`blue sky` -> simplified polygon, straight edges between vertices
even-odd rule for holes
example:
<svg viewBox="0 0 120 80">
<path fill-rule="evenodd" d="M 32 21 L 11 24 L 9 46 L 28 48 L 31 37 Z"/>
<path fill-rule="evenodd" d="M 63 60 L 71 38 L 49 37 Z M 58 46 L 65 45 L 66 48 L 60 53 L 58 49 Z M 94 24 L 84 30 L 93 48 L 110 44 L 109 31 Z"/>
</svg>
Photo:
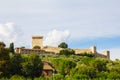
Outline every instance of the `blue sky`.
<svg viewBox="0 0 120 80">
<path fill-rule="evenodd" d="M 47 45 L 51 45 L 55 46 L 62 41 L 66 41 L 69 45 L 69 47 L 74 48 L 88 48 L 93 45 L 97 46 L 98 51 L 109 50 L 111 51 L 111 57 L 112 59 L 119 58 L 120 60 L 120 30 L 119 32 L 120 26 L 120 9 L 119 11 L 120 5 L 119 6 L 120 0 L 18 0 L 0 0 L 0 40 L 5 42 L 7 44 L 11 43 L 9 42 L 14 42 L 16 46 L 21 46 L 25 45 L 26 47 L 30 47 L 31 41 L 31 36 L 36 35 L 42 35 L 46 38 L 44 38 L 44 43 Z"/>
</svg>

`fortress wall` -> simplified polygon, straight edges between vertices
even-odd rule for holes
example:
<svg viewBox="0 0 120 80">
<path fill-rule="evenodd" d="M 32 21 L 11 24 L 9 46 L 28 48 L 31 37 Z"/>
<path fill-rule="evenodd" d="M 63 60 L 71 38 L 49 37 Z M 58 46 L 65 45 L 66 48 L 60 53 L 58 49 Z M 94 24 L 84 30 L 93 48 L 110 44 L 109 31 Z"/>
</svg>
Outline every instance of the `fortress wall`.
<svg viewBox="0 0 120 80">
<path fill-rule="evenodd" d="M 43 46 L 43 36 L 33 36 L 32 39 L 32 48 L 35 46 L 39 46 L 42 48 L 40 49 L 27 49 L 23 48 L 25 49 L 20 48 L 16 48 L 15 51 L 17 53 L 21 53 L 22 54 L 23 53 L 27 53 L 28 54 L 32 52 L 41 53 L 45 54 L 46 53 L 50 54 L 51 53 L 55 54 L 61 52 L 59 51 L 63 49 L 61 48 L 49 46 Z M 107 58 L 110 59 L 110 52 L 108 51 L 104 51 L 103 54 L 98 53 L 96 47 L 97 46 L 93 46 L 88 49 L 72 49 L 74 50 L 76 54 L 86 53 L 90 53 L 91 55 L 91 53 L 95 55 L 95 57 Z"/>
<path fill-rule="evenodd" d="M 74 50 L 76 54 L 85 53 L 86 52 L 87 53 L 91 53 L 91 50 L 89 49 L 72 49 Z"/>
<path fill-rule="evenodd" d="M 44 46 L 46 47 L 43 47 L 43 51 L 44 50 L 47 52 L 59 53 L 61 49 L 62 51 L 62 48 L 61 48 L 48 46 Z"/>
<path fill-rule="evenodd" d="M 47 54 L 48 52 L 48 54 L 52 53 L 55 54 L 61 52 L 59 51 L 63 49 L 61 48 L 48 46 L 44 46 L 46 47 L 43 47 L 43 49 L 28 49 L 16 48 L 15 51 L 16 53 L 20 53 L 23 54 L 24 53 L 29 54 L 33 52 L 40 54 L 43 53 L 43 54 Z M 110 59 L 109 51 L 104 51 L 103 54 L 99 53 L 94 53 L 96 54 L 92 53 L 96 56 L 94 57 L 106 58 Z M 72 49 L 74 50 L 76 54 L 80 54 L 86 52 L 87 53 L 91 53 L 91 49 Z"/>
<path fill-rule="evenodd" d="M 47 53 L 43 50 L 39 49 L 31 49 L 21 48 L 17 48 L 15 49 L 16 53 L 24 54 L 25 52 L 25 54 L 36 53 L 40 54 L 43 53 Z"/>
<path fill-rule="evenodd" d="M 104 52 L 101 54 L 105 55 L 109 60 L 110 58 L 110 51 L 102 51 Z"/>
<path fill-rule="evenodd" d="M 94 57 L 106 58 L 107 58 L 107 56 L 100 53 L 98 53 L 94 55 L 96 56 Z"/>
<path fill-rule="evenodd" d="M 20 48 L 16 48 L 15 51 L 16 53 L 20 53 L 23 54 L 24 53 L 29 54 L 33 52 L 38 53 L 48 54 L 46 53 L 50 54 L 51 53 L 55 54 L 61 52 L 59 51 L 63 49 L 61 48 L 48 46 L 44 46 L 46 47 L 43 47 L 43 49 L 28 49 L 22 48 L 24 49 Z M 93 53 L 95 56 L 95 57 L 106 58 L 110 59 L 110 55 L 109 51 L 104 51 L 103 54 L 99 53 L 95 52 L 97 53 Z M 87 52 L 85 53 L 90 53 L 91 55 L 92 52 L 91 49 L 73 49 L 77 55 L 78 54 L 84 53 Z"/>
<path fill-rule="evenodd" d="M 93 46 L 88 49 L 72 49 L 75 50 L 76 54 L 84 53 L 85 52 L 89 54 L 93 53 L 93 54 L 97 53 L 96 46 Z"/>
<path fill-rule="evenodd" d="M 62 51 L 62 48 L 61 48 L 49 46 L 46 46 L 42 49 L 49 52 L 59 53 L 61 49 Z M 76 54 L 78 54 L 86 52 L 87 53 L 91 53 L 91 49 L 72 49 L 74 50 Z"/>
</svg>

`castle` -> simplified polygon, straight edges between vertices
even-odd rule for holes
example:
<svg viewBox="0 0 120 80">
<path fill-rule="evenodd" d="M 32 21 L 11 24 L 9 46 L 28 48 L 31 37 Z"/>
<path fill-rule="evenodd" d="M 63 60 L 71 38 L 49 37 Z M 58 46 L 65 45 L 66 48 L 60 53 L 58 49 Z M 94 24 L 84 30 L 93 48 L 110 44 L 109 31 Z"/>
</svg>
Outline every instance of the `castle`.
<svg viewBox="0 0 120 80">
<path fill-rule="evenodd" d="M 63 49 L 61 48 L 49 46 L 43 46 L 43 36 L 33 36 L 32 39 L 32 49 L 20 48 L 16 48 L 15 51 L 17 53 L 23 54 L 24 53 L 30 54 L 32 52 L 38 53 L 39 55 L 39 53 L 46 54 L 58 54 L 60 51 L 61 50 Z M 96 57 L 106 58 L 110 59 L 110 52 L 108 51 L 103 51 L 103 53 L 98 53 L 96 47 L 97 46 L 93 46 L 87 49 L 73 49 L 75 52 L 75 54 L 79 54 L 84 53 L 92 54 Z M 34 49 L 35 46 L 39 46 L 41 48 L 39 49 Z"/>
</svg>

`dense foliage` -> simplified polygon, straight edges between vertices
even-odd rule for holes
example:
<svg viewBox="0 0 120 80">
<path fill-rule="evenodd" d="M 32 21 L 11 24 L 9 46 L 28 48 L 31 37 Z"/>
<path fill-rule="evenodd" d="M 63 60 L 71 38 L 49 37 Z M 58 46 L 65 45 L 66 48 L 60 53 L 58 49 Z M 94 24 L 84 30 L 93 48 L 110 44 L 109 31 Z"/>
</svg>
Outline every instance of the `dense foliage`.
<svg viewBox="0 0 120 80">
<path fill-rule="evenodd" d="M 25 77 L 32 77 L 30 78 L 34 79 L 34 77 L 39 77 L 42 73 L 42 69 L 43 65 L 41 60 L 38 55 L 34 54 L 36 53 L 31 53 L 30 55 L 24 56 L 23 61 L 21 64 L 22 66 L 22 71 Z"/>
<path fill-rule="evenodd" d="M 40 46 L 34 46 L 33 49 L 40 49 Z"/>
<path fill-rule="evenodd" d="M 9 50 L 11 53 L 14 53 L 14 43 L 10 43 Z"/>
<path fill-rule="evenodd" d="M 58 47 L 63 48 L 68 48 L 68 44 L 64 42 L 63 42 L 59 44 Z"/>
<path fill-rule="evenodd" d="M 45 54 L 39 54 L 39 55 L 35 53 L 27 54 L 11 54 L 9 50 L 10 49 L 5 48 L 5 44 L 2 42 L 0 42 L 0 80 L 36 80 L 119 80 L 120 78 L 120 60 L 118 59 L 117 59 L 114 61 L 102 58 L 95 58 L 90 55 L 84 54 L 86 55 L 68 55 L 70 56 L 63 55 Z M 55 70 L 54 75 L 50 76 L 52 77 L 47 77 L 47 79 L 46 78 L 46 77 L 41 76 L 42 72 L 43 65 L 42 61 L 46 61 L 50 63 L 54 68 Z"/>
<path fill-rule="evenodd" d="M 9 53 L 9 49 L 5 48 L 4 42 L 2 45 L 0 42 L 0 77 L 7 76 L 8 78 L 9 74 L 9 70 L 10 60 Z"/>
<path fill-rule="evenodd" d="M 60 50 L 59 54 L 62 55 L 66 55 L 67 56 L 76 54 L 74 53 L 76 52 L 72 49 L 62 49 L 64 50 Z"/>
</svg>

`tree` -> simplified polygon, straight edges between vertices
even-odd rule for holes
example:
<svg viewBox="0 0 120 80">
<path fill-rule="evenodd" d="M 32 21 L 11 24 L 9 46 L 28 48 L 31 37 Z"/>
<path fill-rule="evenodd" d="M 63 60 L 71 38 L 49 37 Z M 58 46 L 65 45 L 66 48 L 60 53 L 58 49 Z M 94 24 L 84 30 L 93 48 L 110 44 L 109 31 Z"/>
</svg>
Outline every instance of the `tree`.
<svg viewBox="0 0 120 80">
<path fill-rule="evenodd" d="M 26 47 L 24 46 L 19 47 L 22 49 L 23 49 Z"/>
<path fill-rule="evenodd" d="M 99 72 L 106 71 L 107 69 L 106 68 L 107 60 L 101 59 L 102 58 L 98 58 L 91 60 L 90 65 L 94 67 L 98 73 Z"/>
<path fill-rule="evenodd" d="M 9 48 L 10 52 L 14 53 L 14 43 L 10 43 L 10 44 Z"/>
<path fill-rule="evenodd" d="M 22 65 L 21 65 L 23 58 L 22 60 L 21 54 L 15 54 L 11 57 L 10 61 L 11 65 L 10 69 L 11 71 L 10 70 L 11 74 L 12 75 L 21 75 L 21 73 Z"/>
<path fill-rule="evenodd" d="M 2 76 L 7 77 L 9 76 L 9 64 L 10 62 L 9 51 L 6 47 L 5 49 L 5 45 L 4 42 L 0 42 L 0 77 L 4 77 Z"/>
<path fill-rule="evenodd" d="M 53 66 L 56 68 L 54 69 L 58 69 L 57 70 L 60 74 L 61 75 L 64 77 L 67 75 L 69 75 L 71 69 L 76 67 L 76 63 L 72 61 L 67 59 L 62 58 L 60 59 L 54 59 L 52 60 Z"/>
<path fill-rule="evenodd" d="M 94 67 L 88 66 L 84 64 L 81 64 L 79 65 L 74 69 L 71 71 L 71 76 L 76 76 L 74 75 L 79 74 L 79 79 L 84 78 L 82 77 L 89 78 L 95 78 L 96 76 L 96 72 Z"/>
<path fill-rule="evenodd" d="M 29 54 L 26 58 L 25 56 L 23 63 L 22 61 L 22 70 L 25 77 L 31 77 L 32 79 L 33 80 L 35 76 L 36 77 L 39 77 L 42 73 L 43 64 L 40 58 L 37 54 L 33 53 Z"/>
<path fill-rule="evenodd" d="M 40 46 L 34 46 L 33 49 L 40 49 Z"/>
<path fill-rule="evenodd" d="M 64 50 L 60 50 L 59 54 L 62 55 L 66 55 L 67 56 L 75 54 L 75 51 L 72 49 L 62 49 Z"/>
<path fill-rule="evenodd" d="M 0 42 L 0 48 L 5 48 L 5 46 L 6 46 L 4 42 Z"/>
<path fill-rule="evenodd" d="M 109 62 L 106 66 L 107 66 L 108 71 L 112 73 L 113 72 L 120 73 L 120 61 L 118 60 L 113 61 Z"/>
<path fill-rule="evenodd" d="M 58 47 L 63 48 L 68 48 L 68 44 L 67 44 L 64 42 L 63 42 L 59 44 Z"/>
</svg>

